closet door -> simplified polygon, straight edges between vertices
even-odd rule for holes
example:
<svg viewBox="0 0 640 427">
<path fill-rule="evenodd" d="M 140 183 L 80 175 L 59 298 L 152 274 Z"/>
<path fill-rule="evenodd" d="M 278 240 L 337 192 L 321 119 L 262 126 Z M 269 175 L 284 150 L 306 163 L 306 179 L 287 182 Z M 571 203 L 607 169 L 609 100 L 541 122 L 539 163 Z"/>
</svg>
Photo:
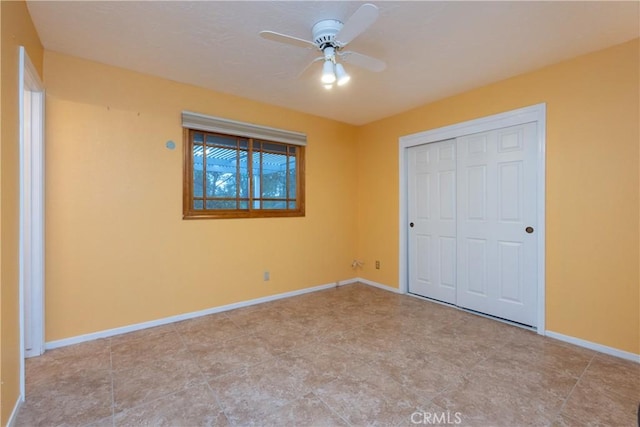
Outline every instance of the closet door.
<svg viewBox="0 0 640 427">
<path fill-rule="evenodd" d="M 536 186 L 536 123 L 525 124 L 457 138 L 457 270 L 458 274 L 456 304 L 462 307 L 532 326 L 536 326 L 537 289 Z"/>
<path fill-rule="evenodd" d="M 456 300 L 456 154 L 455 139 L 408 148 L 408 155 L 409 247 L 409 292 L 449 303 L 455 304 Z"/>
</svg>

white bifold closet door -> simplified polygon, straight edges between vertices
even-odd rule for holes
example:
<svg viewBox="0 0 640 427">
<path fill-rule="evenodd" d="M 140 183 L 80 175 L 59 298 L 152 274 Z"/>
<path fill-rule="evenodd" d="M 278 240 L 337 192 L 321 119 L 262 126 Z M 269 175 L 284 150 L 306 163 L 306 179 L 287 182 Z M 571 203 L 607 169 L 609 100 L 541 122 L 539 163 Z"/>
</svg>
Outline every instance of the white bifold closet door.
<svg viewBox="0 0 640 427">
<path fill-rule="evenodd" d="M 537 221 L 536 196 L 536 123 L 530 123 L 413 147 L 408 150 L 409 250 L 409 292 L 535 327 L 537 307 L 537 240 L 535 234 Z"/>
</svg>

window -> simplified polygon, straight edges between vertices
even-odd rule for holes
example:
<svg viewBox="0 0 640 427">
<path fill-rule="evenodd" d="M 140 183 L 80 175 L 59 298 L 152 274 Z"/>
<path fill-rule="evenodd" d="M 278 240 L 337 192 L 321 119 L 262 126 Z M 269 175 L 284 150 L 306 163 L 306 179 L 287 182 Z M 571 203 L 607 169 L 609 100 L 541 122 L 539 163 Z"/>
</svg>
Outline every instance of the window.
<svg viewBox="0 0 640 427">
<path fill-rule="evenodd" d="M 187 219 L 194 218 L 236 218 L 305 216 L 304 193 L 304 146 L 299 144 L 252 137 L 264 135 L 284 139 L 293 133 L 204 116 L 210 123 L 207 127 L 187 121 L 183 112 L 183 124 L 185 128 L 183 217 Z M 209 131 L 220 129 L 240 131 L 234 134 Z M 242 129 L 230 129 L 229 123 L 242 125 Z M 222 123 L 227 126 L 213 126 L 212 123 L 218 124 Z M 279 137 L 278 132 L 284 133 Z"/>
</svg>

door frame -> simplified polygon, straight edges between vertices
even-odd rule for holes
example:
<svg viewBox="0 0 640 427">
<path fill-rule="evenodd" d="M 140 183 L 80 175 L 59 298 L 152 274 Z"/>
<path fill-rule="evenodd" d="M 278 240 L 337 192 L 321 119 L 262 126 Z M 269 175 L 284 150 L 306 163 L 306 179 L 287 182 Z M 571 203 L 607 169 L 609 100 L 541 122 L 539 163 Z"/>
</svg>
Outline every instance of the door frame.
<svg viewBox="0 0 640 427">
<path fill-rule="evenodd" d="M 44 86 L 24 47 L 19 46 L 19 130 L 20 194 L 19 265 L 19 307 L 20 351 L 20 391 L 23 402 L 25 397 L 25 358 L 40 355 L 44 352 L 44 271 L 45 266 L 44 205 L 45 180 L 44 175 L 44 125 L 45 115 L 44 108 L 45 100 Z M 25 338 L 27 333 L 31 334 L 32 350 L 26 355 Z M 25 117 L 25 103 L 27 96 L 30 104 L 29 115 Z M 26 331 L 25 316 L 29 316 L 30 331 Z M 30 297 L 27 301 L 24 295 L 28 292 Z"/>
<path fill-rule="evenodd" d="M 408 291 L 408 241 L 408 194 L 407 189 L 408 175 L 408 148 L 415 146 L 516 125 L 535 122 L 537 129 L 537 193 L 536 197 L 538 222 L 537 227 L 537 321 L 536 331 L 540 334 L 545 335 L 545 261 L 546 245 L 545 241 L 546 229 L 545 221 L 546 169 L 546 102 L 476 119 L 400 137 L 399 142 L 399 291 L 405 295 Z"/>
</svg>

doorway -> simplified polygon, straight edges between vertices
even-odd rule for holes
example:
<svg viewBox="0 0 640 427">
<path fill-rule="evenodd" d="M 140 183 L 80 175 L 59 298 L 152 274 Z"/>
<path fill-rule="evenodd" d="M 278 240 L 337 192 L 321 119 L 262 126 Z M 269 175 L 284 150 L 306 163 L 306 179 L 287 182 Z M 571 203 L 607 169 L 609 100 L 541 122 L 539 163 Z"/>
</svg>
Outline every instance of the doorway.
<svg viewBox="0 0 640 427">
<path fill-rule="evenodd" d="M 400 284 L 403 291 L 537 328 L 540 334 L 544 329 L 544 151 L 545 105 L 542 104 L 400 138 Z"/>
<path fill-rule="evenodd" d="M 20 316 L 20 377 L 21 397 L 25 397 L 25 358 L 38 356 L 44 353 L 44 88 L 39 76 L 24 47 L 19 47 L 19 75 L 20 177 L 20 255 L 19 294 Z"/>
</svg>

